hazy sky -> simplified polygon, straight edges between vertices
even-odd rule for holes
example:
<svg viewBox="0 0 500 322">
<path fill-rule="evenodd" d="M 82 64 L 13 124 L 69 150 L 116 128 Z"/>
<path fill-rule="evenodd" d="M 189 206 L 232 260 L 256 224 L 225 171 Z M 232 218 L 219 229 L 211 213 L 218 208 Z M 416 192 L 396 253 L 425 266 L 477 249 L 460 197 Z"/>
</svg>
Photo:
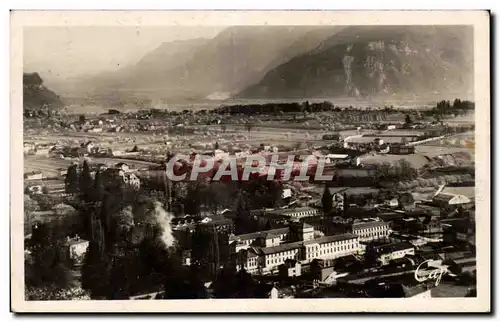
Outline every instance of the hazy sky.
<svg viewBox="0 0 500 322">
<path fill-rule="evenodd" d="M 38 71 L 46 80 L 60 81 L 66 78 L 96 73 L 101 71 L 116 69 L 124 65 L 137 62 L 144 54 L 158 47 L 161 43 L 175 40 L 201 37 L 212 38 L 224 27 L 169 26 L 153 27 L 101 27 L 91 26 L 89 27 L 32 27 L 24 29 L 24 72 L 31 72 Z"/>
</svg>

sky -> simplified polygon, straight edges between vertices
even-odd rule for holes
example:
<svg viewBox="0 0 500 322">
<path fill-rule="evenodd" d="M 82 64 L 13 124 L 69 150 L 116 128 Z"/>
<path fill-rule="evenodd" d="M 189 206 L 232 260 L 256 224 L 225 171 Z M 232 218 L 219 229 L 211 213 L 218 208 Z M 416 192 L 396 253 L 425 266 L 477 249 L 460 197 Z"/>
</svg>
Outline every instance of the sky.
<svg viewBox="0 0 500 322">
<path fill-rule="evenodd" d="M 91 26 L 87 27 L 28 27 L 24 29 L 24 72 L 39 72 L 44 80 L 58 82 L 70 78 L 93 74 L 103 71 L 115 70 L 121 66 L 135 63 L 148 52 L 155 49 L 163 42 L 201 37 L 206 38 L 213 38 L 224 27 L 171 26 L 152 27 L 112 26 Z"/>
</svg>

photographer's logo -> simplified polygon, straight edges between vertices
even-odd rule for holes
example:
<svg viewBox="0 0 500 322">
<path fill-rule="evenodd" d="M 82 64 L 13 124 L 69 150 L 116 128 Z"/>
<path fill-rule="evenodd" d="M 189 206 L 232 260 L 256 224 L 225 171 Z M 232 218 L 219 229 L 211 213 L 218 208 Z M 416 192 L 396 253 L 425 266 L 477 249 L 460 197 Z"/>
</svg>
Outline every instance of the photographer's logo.
<svg viewBox="0 0 500 322">
<path fill-rule="evenodd" d="M 428 260 L 423 262 L 419 265 L 415 271 L 414 276 L 417 282 L 424 282 L 428 280 L 435 280 L 435 286 L 439 285 L 442 278 L 445 274 L 452 276 L 454 275 L 448 270 L 448 266 L 440 265 L 435 267 L 428 264 L 435 261 L 431 260 Z M 427 268 L 423 268 L 424 264 L 427 264 Z"/>
</svg>

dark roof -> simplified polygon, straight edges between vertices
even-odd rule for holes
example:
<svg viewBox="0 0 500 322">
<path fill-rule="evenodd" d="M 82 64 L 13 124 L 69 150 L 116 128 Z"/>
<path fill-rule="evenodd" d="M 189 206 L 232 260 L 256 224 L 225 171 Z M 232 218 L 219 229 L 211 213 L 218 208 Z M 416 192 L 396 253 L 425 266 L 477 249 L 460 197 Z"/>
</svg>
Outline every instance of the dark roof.
<svg viewBox="0 0 500 322">
<path fill-rule="evenodd" d="M 397 243 L 386 245 L 382 245 L 384 246 L 377 247 L 378 252 L 381 253 L 388 253 L 401 250 L 409 249 L 414 247 L 411 243 L 405 242 L 399 242 L 401 243 Z"/>
<path fill-rule="evenodd" d="M 229 240 L 249 240 L 256 239 L 260 237 L 267 237 L 276 236 L 284 234 L 287 234 L 289 231 L 289 227 L 284 227 L 286 228 L 281 228 L 264 231 L 255 232 L 246 234 L 232 236 Z"/>
<path fill-rule="evenodd" d="M 366 222 L 361 222 L 353 223 L 352 225 L 352 229 L 363 229 L 375 227 L 384 226 L 388 226 L 389 224 L 389 223 L 382 221 L 370 221 Z"/>
<path fill-rule="evenodd" d="M 302 242 L 306 245 L 311 244 L 320 244 L 345 240 L 353 239 L 358 238 L 358 236 L 350 233 L 346 233 L 344 234 L 334 235 L 330 236 L 326 236 L 319 238 L 306 241 Z"/>
<path fill-rule="evenodd" d="M 369 187 L 347 187 L 349 188 L 341 187 L 330 187 L 329 190 L 331 194 L 345 193 L 348 195 L 359 195 L 366 194 L 377 193 L 381 190 L 380 189 Z"/>
<path fill-rule="evenodd" d="M 299 242 L 287 243 L 273 247 L 267 247 L 258 249 L 265 255 L 270 254 L 278 253 L 291 250 L 300 248 L 304 245 L 302 241 L 297 241 Z"/>
<path fill-rule="evenodd" d="M 441 201 L 448 202 L 456 196 L 456 195 L 451 194 L 439 193 L 439 194 L 433 197 L 433 201 Z"/>
</svg>

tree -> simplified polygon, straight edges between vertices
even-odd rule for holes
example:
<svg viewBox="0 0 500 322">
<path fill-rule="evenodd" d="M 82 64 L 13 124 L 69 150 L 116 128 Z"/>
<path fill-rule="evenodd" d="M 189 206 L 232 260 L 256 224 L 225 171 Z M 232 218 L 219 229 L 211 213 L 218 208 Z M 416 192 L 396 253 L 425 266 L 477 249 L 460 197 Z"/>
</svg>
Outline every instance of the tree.
<svg viewBox="0 0 500 322">
<path fill-rule="evenodd" d="M 188 184 L 185 201 L 184 206 L 184 208 L 185 214 L 190 215 L 196 216 L 200 214 L 201 202 L 201 198 L 200 187 L 198 182 L 194 182 L 189 184 Z"/>
<path fill-rule="evenodd" d="M 250 213 L 248 208 L 248 204 L 243 192 L 239 191 L 236 197 L 236 201 L 235 206 L 236 210 L 235 227 L 235 235 L 243 234 L 249 232 L 250 224 Z"/>
<path fill-rule="evenodd" d="M 44 211 L 51 210 L 57 203 L 53 196 L 48 195 L 38 194 L 39 195 L 34 195 L 33 198 L 38 204 L 40 210 Z"/>
<path fill-rule="evenodd" d="M 80 192 L 84 195 L 84 199 L 88 201 L 93 191 L 93 181 L 90 172 L 90 168 L 88 162 L 85 160 L 83 164 L 83 168 L 81 173 L 79 182 L 80 186 Z"/>
<path fill-rule="evenodd" d="M 58 289 L 63 289 L 68 287 L 70 282 L 69 259 L 65 250 L 65 245 L 63 241 L 57 238 L 57 236 L 48 225 L 39 225 L 37 229 L 34 229 L 31 242 L 32 244 L 30 257 L 25 262 L 25 275 L 26 287 L 45 288 L 53 290 Z"/>
<path fill-rule="evenodd" d="M 136 145 L 135 144 L 131 151 L 132 152 L 138 152 L 139 150 L 138 146 Z"/>
<path fill-rule="evenodd" d="M 31 233 L 32 224 L 31 219 L 31 214 L 36 211 L 39 210 L 39 206 L 37 202 L 29 197 L 29 196 L 25 194 L 24 197 L 24 229 L 25 235 L 27 235 Z"/>
<path fill-rule="evenodd" d="M 65 180 L 65 190 L 67 193 L 74 194 L 78 192 L 79 183 L 78 182 L 78 176 L 77 165 L 73 165 L 68 168 Z"/>
<path fill-rule="evenodd" d="M 93 199 L 96 201 L 100 201 L 103 199 L 105 190 L 104 184 L 102 176 L 103 176 L 100 171 L 97 171 L 94 180 Z"/>
<path fill-rule="evenodd" d="M 84 263 L 82 267 L 82 288 L 90 292 L 93 298 L 103 297 L 107 297 L 108 294 L 111 264 L 109 257 L 104 253 L 102 251 L 100 243 L 97 241 L 90 241 L 90 243 L 86 253 Z"/>
<path fill-rule="evenodd" d="M 323 210 L 325 215 L 330 213 L 333 209 L 333 197 L 329 190 L 329 189 L 325 183 L 323 195 L 321 200 L 322 202 Z"/>
<path fill-rule="evenodd" d="M 250 133 L 253 128 L 254 128 L 254 124 L 250 122 L 247 122 L 245 125 L 246 130 Z"/>
<path fill-rule="evenodd" d="M 116 227 L 118 235 L 123 235 L 129 231 L 134 225 L 134 220 L 132 210 L 132 206 L 130 205 L 124 208 L 119 212 L 116 213 L 113 217 L 115 224 L 116 222 Z"/>
<path fill-rule="evenodd" d="M 410 115 L 408 114 L 406 114 L 405 119 L 405 124 L 412 124 L 413 122 Z"/>
<path fill-rule="evenodd" d="M 413 204 L 414 203 L 414 199 L 412 194 L 410 193 L 404 193 L 400 195 L 398 199 L 398 204 L 404 207 L 404 206 L 408 206 Z"/>
<path fill-rule="evenodd" d="M 364 256 L 365 264 L 368 266 L 372 266 L 377 264 L 378 260 L 378 256 L 377 251 L 373 242 L 371 242 L 366 245 L 366 248 Z"/>
</svg>

